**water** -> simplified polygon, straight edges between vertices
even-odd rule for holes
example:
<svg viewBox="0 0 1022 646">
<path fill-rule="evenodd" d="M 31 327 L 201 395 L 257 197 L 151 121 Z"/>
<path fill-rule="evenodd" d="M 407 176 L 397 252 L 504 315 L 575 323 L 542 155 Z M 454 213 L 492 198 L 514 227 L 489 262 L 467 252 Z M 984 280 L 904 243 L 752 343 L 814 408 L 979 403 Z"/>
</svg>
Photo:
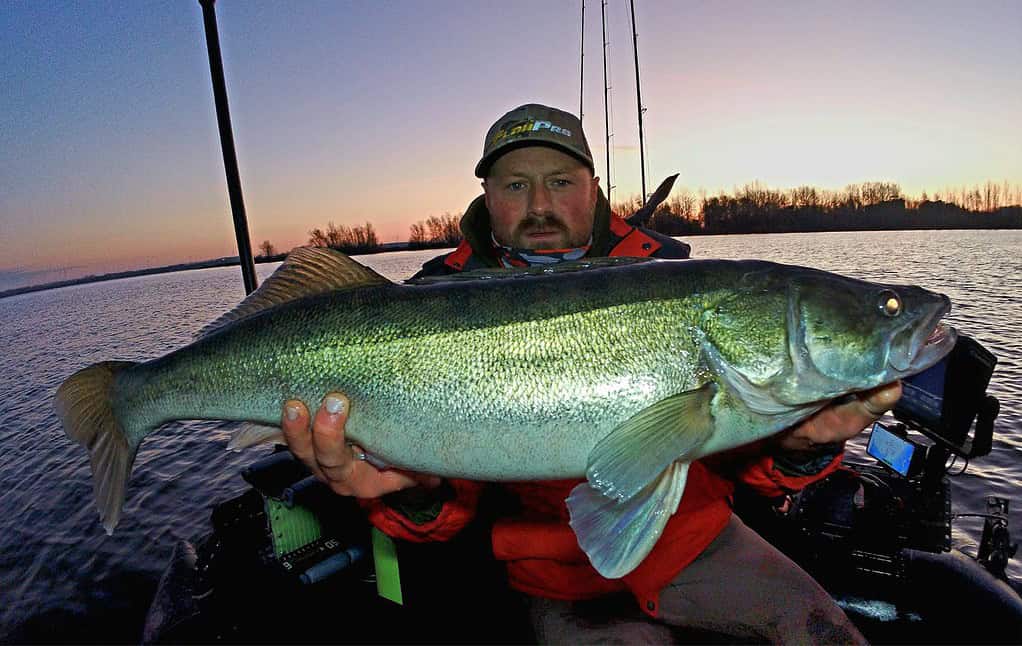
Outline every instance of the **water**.
<svg viewBox="0 0 1022 646">
<path fill-rule="evenodd" d="M 235 305 L 244 295 L 238 268 L 219 268 L 77 286 L 0 300 L 3 340 L 0 346 L 0 529 L 0 640 L 138 641 L 146 608 L 175 542 L 205 534 L 212 504 L 241 493 L 245 487 L 238 473 L 260 453 L 236 454 L 224 451 L 230 426 L 209 421 L 171 424 L 143 443 L 132 475 L 123 520 L 111 538 L 102 531 L 93 506 L 90 475 L 85 453 L 65 437 L 50 406 L 56 387 L 72 372 L 91 363 L 114 358 L 141 361 L 188 343 L 196 331 Z M 993 451 L 952 481 L 957 512 L 982 511 L 984 496 L 994 494 L 1012 498 L 1012 527 L 1022 533 L 1022 335 L 1017 328 L 1022 317 L 1022 231 L 942 231 L 798 234 L 696 237 L 689 240 L 697 257 L 754 258 L 808 265 L 872 280 L 913 283 L 949 294 L 955 304 L 950 322 L 991 349 L 1000 359 L 990 389 L 1002 402 Z M 392 279 L 406 278 L 436 251 L 368 255 L 360 260 Z M 978 541 L 982 521 L 962 519 L 955 524 L 954 543 L 967 548 Z M 1014 558 L 1009 569 L 1011 576 L 1022 579 L 1022 565 Z M 260 266 L 262 279 L 276 267 Z M 861 453 L 860 441 L 851 450 Z"/>
</svg>

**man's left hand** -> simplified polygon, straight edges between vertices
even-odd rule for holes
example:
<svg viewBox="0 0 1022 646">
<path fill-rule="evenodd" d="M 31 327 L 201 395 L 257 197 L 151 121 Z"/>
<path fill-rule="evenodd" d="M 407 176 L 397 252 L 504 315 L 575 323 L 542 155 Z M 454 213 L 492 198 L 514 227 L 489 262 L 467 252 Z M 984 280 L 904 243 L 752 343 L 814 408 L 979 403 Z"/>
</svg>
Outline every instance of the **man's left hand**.
<svg viewBox="0 0 1022 646">
<path fill-rule="evenodd" d="M 882 416 L 886 411 L 891 410 L 902 395 L 902 387 L 900 381 L 857 394 L 853 399 L 829 405 L 801 423 L 777 435 L 776 443 L 782 450 L 798 452 L 814 451 L 821 445 L 838 443 L 852 438 Z"/>
</svg>

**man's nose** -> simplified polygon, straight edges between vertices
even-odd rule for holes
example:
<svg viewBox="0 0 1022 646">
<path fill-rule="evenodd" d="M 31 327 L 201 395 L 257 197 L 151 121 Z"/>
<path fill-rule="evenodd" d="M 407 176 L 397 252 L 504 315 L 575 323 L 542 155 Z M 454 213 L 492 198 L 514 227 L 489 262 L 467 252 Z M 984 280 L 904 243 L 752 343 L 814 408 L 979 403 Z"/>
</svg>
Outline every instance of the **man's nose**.
<svg viewBox="0 0 1022 646">
<path fill-rule="evenodd" d="M 552 205 L 550 192 L 547 186 L 539 184 L 532 187 L 529 197 L 529 209 L 530 213 L 541 214 L 550 212 Z"/>
</svg>

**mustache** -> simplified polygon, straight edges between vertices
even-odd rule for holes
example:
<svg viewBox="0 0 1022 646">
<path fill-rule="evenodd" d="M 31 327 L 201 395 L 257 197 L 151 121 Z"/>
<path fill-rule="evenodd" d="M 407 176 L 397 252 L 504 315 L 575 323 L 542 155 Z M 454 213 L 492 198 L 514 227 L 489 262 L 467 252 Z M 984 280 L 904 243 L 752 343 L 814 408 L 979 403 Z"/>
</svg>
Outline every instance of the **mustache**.
<svg viewBox="0 0 1022 646">
<path fill-rule="evenodd" d="M 554 229 L 564 231 L 568 230 L 566 224 L 554 215 L 550 215 L 540 216 L 530 215 L 517 225 L 515 231 L 516 234 L 523 234 L 533 230 L 552 230 Z"/>
</svg>

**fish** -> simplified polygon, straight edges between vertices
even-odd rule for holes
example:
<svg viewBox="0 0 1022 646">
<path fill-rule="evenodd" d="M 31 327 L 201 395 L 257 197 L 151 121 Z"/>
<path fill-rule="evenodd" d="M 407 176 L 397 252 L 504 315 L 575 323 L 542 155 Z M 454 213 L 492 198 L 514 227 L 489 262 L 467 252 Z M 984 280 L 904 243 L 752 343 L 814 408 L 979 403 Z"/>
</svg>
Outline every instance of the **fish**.
<svg viewBox="0 0 1022 646">
<path fill-rule="evenodd" d="M 649 553 L 681 499 L 691 461 L 768 437 L 805 419 L 835 399 L 892 382 L 931 367 L 953 348 L 957 332 L 941 320 L 951 309 L 948 297 L 920 287 L 872 283 L 816 269 L 755 260 L 592 259 L 537 268 L 491 269 L 396 284 L 338 251 L 301 247 L 240 305 L 204 328 L 191 344 L 146 362 L 107 361 L 72 374 L 57 390 L 54 406 L 68 436 L 88 449 L 99 516 L 108 533 L 118 524 L 134 457 L 144 436 L 173 420 L 212 419 L 246 422 L 231 446 L 248 446 L 278 437 L 282 406 L 292 398 L 315 404 L 331 391 L 344 391 L 351 402 L 345 435 L 383 465 L 442 476 L 495 482 L 585 478 L 566 498 L 572 529 L 596 570 L 610 579 L 626 575 Z"/>
</svg>

